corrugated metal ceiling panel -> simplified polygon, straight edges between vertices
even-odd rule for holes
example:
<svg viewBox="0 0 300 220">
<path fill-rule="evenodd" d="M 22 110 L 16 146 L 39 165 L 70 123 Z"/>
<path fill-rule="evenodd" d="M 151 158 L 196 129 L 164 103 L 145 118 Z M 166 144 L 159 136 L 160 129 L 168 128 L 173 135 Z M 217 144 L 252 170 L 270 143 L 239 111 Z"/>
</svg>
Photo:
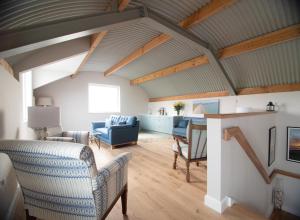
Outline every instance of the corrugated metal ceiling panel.
<svg viewBox="0 0 300 220">
<path fill-rule="evenodd" d="M 65 1 L 59 0 L 28 0 L 24 1 L 16 0 L 5 0 L 0 2 L 0 30 L 4 30 L 27 26 L 30 25 L 41 24 L 47 22 L 60 20 L 80 16 L 89 15 L 102 12 L 106 10 L 109 6 L 112 0 L 69 0 Z"/>
<path fill-rule="evenodd" d="M 237 88 L 242 88 L 263 86 L 267 86 L 279 84 L 296 83 L 300 83 L 300 39 L 296 39 L 288 42 L 257 50 L 253 52 L 230 58 L 223 60 L 222 62 L 225 68 L 229 74 L 231 78 L 235 79 L 235 83 Z"/>
<path fill-rule="evenodd" d="M 211 1 L 209 0 L 183 0 L 185 1 L 179 0 L 132 0 L 130 4 L 130 6 L 141 6 L 143 2 L 146 6 L 160 14 L 164 16 L 175 23 L 179 23 L 179 22 L 187 17 L 197 10 L 197 9 L 202 7 L 209 2 Z"/>
<path fill-rule="evenodd" d="M 172 96 L 187 94 L 200 92 L 217 91 L 221 91 L 225 90 L 223 83 L 218 76 L 218 74 L 212 70 L 210 65 L 206 65 L 198 67 L 189 69 L 170 76 L 150 81 L 140 85 L 141 88 L 145 89 L 151 98 L 159 97 Z"/>
<path fill-rule="evenodd" d="M 103 40 L 98 46 L 88 61 L 80 71 L 94 71 L 103 72 L 115 64 L 135 50 L 135 49 L 140 47 L 146 43 L 151 39 L 159 35 L 160 33 L 147 27 L 145 24 L 138 22 L 138 23 L 121 27 L 110 30 Z"/>
<path fill-rule="evenodd" d="M 140 58 L 126 66 L 117 72 L 116 73 L 117 75 L 131 79 L 133 79 L 155 71 L 160 70 L 166 67 L 194 58 L 194 57 L 202 55 L 203 53 L 195 49 L 190 47 L 182 42 L 174 39 L 173 39 L 152 50 Z"/>
<path fill-rule="evenodd" d="M 210 17 L 199 24 L 193 26 L 190 30 L 199 37 L 208 42 L 216 49 L 222 48 L 245 40 L 289 26 L 293 24 L 300 23 L 300 0 L 239 0 L 227 8 Z"/>
</svg>

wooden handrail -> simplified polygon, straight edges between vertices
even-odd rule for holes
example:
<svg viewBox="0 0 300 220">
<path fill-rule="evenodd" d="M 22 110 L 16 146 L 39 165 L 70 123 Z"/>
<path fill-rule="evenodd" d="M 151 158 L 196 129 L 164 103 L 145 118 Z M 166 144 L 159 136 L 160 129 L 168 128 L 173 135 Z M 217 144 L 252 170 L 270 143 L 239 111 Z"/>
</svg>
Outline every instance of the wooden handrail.
<svg viewBox="0 0 300 220">
<path fill-rule="evenodd" d="M 278 174 L 286 176 L 297 179 L 300 179 L 300 174 L 297 174 L 290 172 L 278 169 L 274 169 L 271 174 L 270 177 L 270 178 L 272 181 L 274 177 Z"/>
<path fill-rule="evenodd" d="M 270 175 L 269 176 L 266 170 L 262 164 L 251 146 L 243 133 L 239 127 L 230 127 L 232 128 L 228 128 L 224 129 L 224 140 L 228 141 L 229 140 L 233 137 L 236 139 L 245 152 L 249 158 L 253 163 L 267 184 L 270 184 L 275 176 L 276 175 L 278 174 L 283 175 L 294 178 L 300 179 L 300 175 L 290 172 L 277 169 L 274 169 Z"/>
</svg>

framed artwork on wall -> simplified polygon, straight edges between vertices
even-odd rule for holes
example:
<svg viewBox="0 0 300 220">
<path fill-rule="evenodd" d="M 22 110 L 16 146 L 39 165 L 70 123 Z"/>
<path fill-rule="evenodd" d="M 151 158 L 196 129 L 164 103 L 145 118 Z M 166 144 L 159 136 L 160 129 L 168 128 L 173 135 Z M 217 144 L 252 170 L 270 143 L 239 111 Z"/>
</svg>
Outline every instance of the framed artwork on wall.
<svg viewBox="0 0 300 220">
<path fill-rule="evenodd" d="M 195 100 L 197 101 L 193 101 L 193 114 L 194 116 L 206 114 L 218 114 L 219 112 L 219 100 L 209 100 L 201 101 Z"/>
<path fill-rule="evenodd" d="M 287 160 L 289 161 L 298 162 L 299 164 L 300 160 L 300 127 L 287 127 Z"/>
<path fill-rule="evenodd" d="M 275 155 L 276 139 L 276 127 L 271 127 L 269 130 L 269 143 L 268 160 L 268 166 L 271 166 L 272 164 L 275 160 Z"/>
</svg>

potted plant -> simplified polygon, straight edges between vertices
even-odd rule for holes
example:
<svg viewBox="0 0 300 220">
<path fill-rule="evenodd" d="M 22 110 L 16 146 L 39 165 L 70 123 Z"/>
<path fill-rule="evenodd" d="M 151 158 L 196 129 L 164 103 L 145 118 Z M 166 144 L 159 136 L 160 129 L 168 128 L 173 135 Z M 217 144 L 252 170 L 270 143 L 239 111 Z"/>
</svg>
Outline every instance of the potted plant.
<svg viewBox="0 0 300 220">
<path fill-rule="evenodd" d="M 186 105 L 182 102 L 178 102 L 174 103 L 173 107 L 174 105 L 174 107 L 175 112 L 176 110 L 178 117 L 180 113 L 180 109 L 181 111 L 184 107 Z"/>
</svg>

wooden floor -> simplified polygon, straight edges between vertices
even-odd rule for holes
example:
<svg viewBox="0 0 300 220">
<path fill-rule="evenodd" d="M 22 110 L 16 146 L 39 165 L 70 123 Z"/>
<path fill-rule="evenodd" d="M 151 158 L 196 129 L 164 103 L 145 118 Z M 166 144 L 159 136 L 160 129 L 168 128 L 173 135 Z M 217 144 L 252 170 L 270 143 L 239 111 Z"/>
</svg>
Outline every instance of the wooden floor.
<svg viewBox="0 0 300 220">
<path fill-rule="evenodd" d="M 114 156 L 122 152 L 131 152 L 134 158 L 130 161 L 129 168 L 129 178 L 128 182 L 129 186 L 128 199 L 128 217 L 123 217 L 121 213 L 121 204 L 119 200 L 109 215 L 107 219 L 112 220 L 128 219 L 131 220 L 166 220 L 170 219 L 175 220 L 183 220 L 196 219 L 200 220 L 221 219 L 230 219 L 257 220 L 265 218 L 246 209 L 239 205 L 234 205 L 232 208 L 228 209 L 221 215 L 206 207 L 203 202 L 206 191 L 206 168 L 203 166 L 197 167 L 194 163 L 191 167 L 191 183 L 186 183 L 185 178 L 185 163 L 180 159 L 177 170 L 172 170 L 173 154 L 170 148 L 173 141 L 170 136 L 153 134 L 142 134 L 137 145 L 124 147 L 112 150 L 107 146 L 101 144 L 101 150 L 98 150 L 96 145 L 92 144 L 98 167 L 100 167 L 108 161 Z"/>
</svg>

